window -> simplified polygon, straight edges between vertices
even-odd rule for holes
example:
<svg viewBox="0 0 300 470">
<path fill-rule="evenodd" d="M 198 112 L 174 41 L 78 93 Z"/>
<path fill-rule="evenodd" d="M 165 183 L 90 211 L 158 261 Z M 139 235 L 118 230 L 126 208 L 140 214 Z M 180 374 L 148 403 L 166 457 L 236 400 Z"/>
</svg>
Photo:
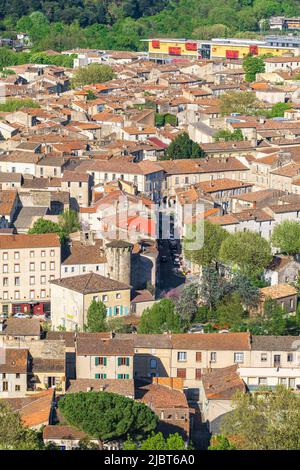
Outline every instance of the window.
<svg viewBox="0 0 300 470">
<path fill-rule="evenodd" d="M 293 353 L 288 353 L 287 356 L 287 362 L 293 362 L 294 358 L 293 357 Z"/>
<path fill-rule="evenodd" d="M 8 273 L 8 265 L 7 264 L 3 264 L 3 273 Z"/>
<path fill-rule="evenodd" d="M 35 254 L 34 251 L 30 251 L 30 258 L 33 258 Z"/>
<path fill-rule="evenodd" d="M 96 366 L 100 365 L 105 366 L 107 365 L 107 358 L 105 357 L 95 357 L 95 364 Z"/>
<path fill-rule="evenodd" d="M 97 373 L 99 374 L 95 374 L 95 379 L 105 379 L 107 378 L 107 374 L 99 373 L 101 374 Z"/>
<path fill-rule="evenodd" d="M 234 352 L 234 362 L 237 363 L 243 363 L 244 361 L 244 353 L 240 352 L 236 352 L 235 354 Z"/>
<path fill-rule="evenodd" d="M 121 294 L 120 293 L 116 293 L 116 299 L 120 299 L 121 298 Z"/>
<path fill-rule="evenodd" d="M 258 380 L 258 385 L 261 386 L 266 386 L 267 384 L 267 378 L 265 377 L 260 377 Z"/>
<path fill-rule="evenodd" d="M 289 388 L 295 389 L 296 384 L 295 379 L 296 378 L 289 378 L 288 383 L 289 381 Z"/>
<path fill-rule="evenodd" d="M 64 269 L 65 274 L 66 273 L 68 272 L 68 268 L 66 266 Z"/>
<path fill-rule="evenodd" d="M 202 360 L 202 353 L 200 352 L 196 352 L 196 362 L 201 362 Z"/>
<path fill-rule="evenodd" d="M 3 287 L 7 287 L 8 285 L 8 279 L 9 278 L 5 277 L 3 279 Z"/>
<path fill-rule="evenodd" d="M 289 304 L 290 302 L 290 309 L 293 309 L 294 307 L 294 299 L 290 299 Z"/>
<path fill-rule="evenodd" d="M 151 359 L 150 362 L 150 368 L 152 369 L 156 369 L 157 367 L 157 360 L 155 359 Z"/>
<path fill-rule="evenodd" d="M 118 357 L 118 366 L 129 366 L 130 361 L 129 358 L 130 357 Z"/>
<path fill-rule="evenodd" d="M 86 272 L 86 266 L 83 266 L 82 269 L 83 272 Z"/>
<path fill-rule="evenodd" d="M 29 267 L 30 271 L 34 271 L 35 269 L 35 263 L 33 262 L 30 263 L 30 269 Z"/>
<path fill-rule="evenodd" d="M 46 269 L 46 263 L 45 262 L 41 262 L 41 271 L 45 271 Z"/>
<path fill-rule="evenodd" d="M 8 299 L 8 293 L 9 292 L 5 291 L 3 293 L 3 299 L 6 300 Z"/>
<path fill-rule="evenodd" d="M 8 382 L 3 382 L 2 385 L 2 390 L 4 391 L 8 391 Z"/>
<path fill-rule="evenodd" d="M 30 276 L 30 285 L 34 285 L 35 283 L 35 276 Z"/>
<path fill-rule="evenodd" d="M 55 270 L 55 262 L 51 261 L 50 264 L 50 270 Z"/>
<path fill-rule="evenodd" d="M 20 292 L 19 291 L 15 291 L 14 294 L 14 298 L 17 299 L 15 300 L 20 299 Z"/>
<path fill-rule="evenodd" d="M 281 360 L 281 356 L 279 355 L 274 355 L 274 367 L 279 367 L 280 365 Z"/>
<path fill-rule="evenodd" d="M 15 385 L 15 391 L 18 392 L 22 389 L 21 388 L 20 385 Z"/>
<path fill-rule="evenodd" d="M 2 260 L 7 260 L 8 258 L 8 253 L 6 252 L 4 252 L 2 258 L 4 259 Z"/>
<path fill-rule="evenodd" d="M 14 259 L 20 259 L 20 253 L 18 252 L 14 252 Z"/>
<path fill-rule="evenodd" d="M 46 284 L 46 276 L 42 275 L 44 276 L 41 276 L 40 281 L 41 284 Z"/>
<path fill-rule="evenodd" d="M 53 257 L 55 256 L 55 250 L 51 250 L 50 252 L 50 256 Z"/>
<path fill-rule="evenodd" d="M 195 379 L 197 380 L 201 380 L 201 369 L 195 369 Z"/>
<path fill-rule="evenodd" d="M 30 290 L 30 299 L 34 299 L 35 297 L 35 291 L 34 290 Z"/>
<path fill-rule="evenodd" d="M 16 286 L 20 286 L 20 277 L 15 277 L 14 284 Z"/>
<path fill-rule="evenodd" d="M 261 353 L 261 362 L 266 362 L 267 360 L 267 353 Z"/>
<path fill-rule="evenodd" d="M 46 252 L 47 251 L 43 250 L 41 252 L 41 257 L 45 257 L 46 256 Z"/>
<path fill-rule="evenodd" d="M 20 373 L 16 373 L 16 379 L 19 379 L 20 377 Z"/>
<path fill-rule="evenodd" d="M 185 379 L 186 377 L 186 369 L 180 368 L 178 368 L 177 371 L 177 378 L 181 378 Z"/>
<path fill-rule="evenodd" d="M 178 352 L 177 355 L 177 361 L 179 362 L 183 362 L 187 360 L 187 353 L 185 352 Z"/>
<path fill-rule="evenodd" d="M 15 264 L 14 267 L 14 271 L 15 273 L 19 273 L 20 271 L 20 265 L 19 264 Z"/>
<path fill-rule="evenodd" d="M 46 290 L 42 289 L 41 292 L 41 298 L 45 298 L 46 296 Z"/>
<path fill-rule="evenodd" d="M 216 362 L 217 358 L 217 353 L 215 352 L 211 352 L 210 355 L 210 362 Z"/>
<path fill-rule="evenodd" d="M 118 374 L 118 379 L 129 379 L 129 374 Z"/>
</svg>

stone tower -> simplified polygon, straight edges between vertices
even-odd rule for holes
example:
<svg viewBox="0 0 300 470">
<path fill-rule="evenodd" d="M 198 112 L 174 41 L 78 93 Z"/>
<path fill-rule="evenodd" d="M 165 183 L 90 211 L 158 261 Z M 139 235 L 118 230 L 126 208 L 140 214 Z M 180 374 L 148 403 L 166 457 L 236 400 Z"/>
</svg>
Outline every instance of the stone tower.
<svg viewBox="0 0 300 470">
<path fill-rule="evenodd" d="M 113 240 L 105 245 L 105 253 L 107 261 L 107 276 L 110 278 L 129 285 L 131 284 L 131 255 L 133 246 L 131 243 L 121 240 Z"/>
</svg>

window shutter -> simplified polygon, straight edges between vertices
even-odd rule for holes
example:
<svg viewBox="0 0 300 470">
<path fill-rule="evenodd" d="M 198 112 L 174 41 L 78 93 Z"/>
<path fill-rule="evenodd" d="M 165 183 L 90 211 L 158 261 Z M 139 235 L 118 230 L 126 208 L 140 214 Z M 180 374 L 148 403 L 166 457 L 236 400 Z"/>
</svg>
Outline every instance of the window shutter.
<svg viewBox="0 0 300 470">
<path fill-rule="evenodd" d="M 129 374 L 126 374 L 126 379 L 129 379 Z"/>
<path fill-rule="evenodd" d="M 119 356 L 118 361 L 118 366 L 122 365 L 121 364 L 121 358 Z"/>
<path fill-rule="evenodd" d="M 118 374 L 118 379 L 122 378 L 121 377 L 121 374 Z"/>
<path fill-rule="evenodd" d="M 130 360 L 127 356 L 126 361 L 126 366 L 129 366 Z"/>
<path fill-rule="evenodd" d="M 98 366 L 99 364 L 99 357 L 95 357 L 95 365 Z"/>
<path fill-rule="evenodd" d="M 107 359 L 105 356 L 103 359 L 103 365 L 106 366 L 107 364 Z"/>
</svg>

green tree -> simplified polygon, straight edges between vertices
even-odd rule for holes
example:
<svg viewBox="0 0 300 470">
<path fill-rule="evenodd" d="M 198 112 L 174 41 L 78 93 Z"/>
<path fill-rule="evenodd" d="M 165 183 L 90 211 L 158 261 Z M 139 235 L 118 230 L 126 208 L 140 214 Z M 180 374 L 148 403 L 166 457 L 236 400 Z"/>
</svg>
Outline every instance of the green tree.
<svg viewBox="0 0 300 470">
<path fill-rule="evenodd" d="M 215 133 L 214 135 L 214 139 L 216 142 L 223 141 L 243 141 L 244 139 L 242 132 L 240 129 L 236 129 L 235 131 L 231 132 L 229 130 L 223 129 L 225 130 L 220 130 Z"/>
<path fill-rule="evenodd" d="M 249 55 L 244 59 L 243 64 L 243 68 L 245 72 L 245 79 L 247 82 L 251 82 L 255 81 L 256 77 L 256 74 L 265 72 L 265 65 L 264 60 L 263 58 L 258 56 Z"/>
<path fill-rule="evenodd" d="M 290 102 L 284 103 L 286 102 L 278 102 L 273 105 L 271 109 L 267 114 L 267 117 L 270 118 L 280 117 L 284 117 L 284 112 L 290 109 L 291 109 L 292 105 Z"/>
<path fill-rule="evenodd" d="M 198 158 L 203 157 L 204 153 L 199 144 L 190 139 L 188 133 L 184 132 L 178 135 L 171 143 L 167 148 L 165 158 L 168 159 L 181 159 Z"/>
<path fill-rule="evenodd" d="M 170 434 L 166 439 L 161 432 L 155 434 L 154 432 L 144 440 L 140 442 L 136 443 L 130 438 L 125 441 L 121 450 L 182 450 L 186 450 L 186 445 L 184 439 L 178 433 Z"/>
<path fill-rule="evenodd" d="M 275 226 L 271 238 L 271 242 L 274 248 L 279 249 L 281 253 L 290 255 L 294 255 L 300 252 L 300 224 L 295 221 L 286 220 Z"/>
<path fill-rule="evenodd" d="M 241 301 L 240 297 L 237 293 L 233 293 L 233 294 L 224 298 L 220 304 L 218 304 L 216 311 L 216 315 L 218 323 L 222 325 L 229 325 L 233 329 L 238 328 L 243 321 L 243 317 L 244 311 Z"/>
<path fill-rule="evenodd" d="M 203 266 L 201 279 L 199 287 L 199 294 L 200 298 L 204 304 L 208 306 L 211 311 L 215 309 L 218 302 L 222 297 L 224 292 L 224 287 L 221 282 L 218 272 L 215 267 L 211 266 Z"/>
<path fill-rule="evenodd" d="M 56 233 L 60 235 L 61 235 L 61 229 L 60 225 L 50 220 L 49 220 L 42 218 L 38 218 L 34 223 L 32 227 L 28 230 L 28 234 L 37 234 Z"/>
<path fill-rule="evenodd" d="M 223 435 L 214 435 L 212 438 L 210 445 L 208 448 L 208 450 L 214 450 L 212 451 L 219 450 L 236 450 L 236 448 L 233 444 L 229 442 L 228 438 Z"/>
<path fill-rule="evenodd" d="M 74 88 L 90 84 L 94 84 L 106 82 L 112 80 L 115 76 L 113 71 L 111 67 L 105 64 L 98 64 L 94 63 L 87 66 L 78 68 L 75 72 L 72 79 L 72 85 Z"/>
<path fill-rule="evenodd" d="M 237 232 L 228 236 L 222 243 L 220 250 L 220 259 L 226 264 L 228 264 L 232 267 L 236 266 L 245 274 L 251 277 L 260 274 L 264 268 L 268 265 L 272 258 L 270 243 L 255 232 L 245 231 L 247 232 Z"/>
<path fill-rule="evenodd" d="M 279 336 L 284 334 L 287 326 L 286 321 L 287 311 L 283 308 L 281 306 L 276 300 L 272 299 L 267 299 L 264 303 L 264 328 L 265 332 L 269 335 L 274 335 Z"/>
<path fill-rule="evenodd" d="M 259 288 L 255 284 L 251 278 L 240 272 L 235 273 L 228 286 L 230 291 L 237 293 L 240 297 L 242 303 L 246 309 L 253 308 L 257 306 L 259 299 Z"/>
<path fill-rule="evenodd" d="M 154 333 L 156 334 L 163 333 L 169 331 L 174 333 L 178 333 L 182 330 L 181 324 L 181 320 L 180 315 L 176 312 L 175 308 L 175 304 L 169 299 L 162 299 L 151 307 L 144 310 L 141 316 L 141 319 L 138 328 L 138 332 L 144 334 Z"/>
<path fill-rule="evenodd" d="M 0 402 L 0 450 L 37 450 L 42 448 L 43 446 L 42 442 L 38 433 L 25 427 L 22 422 L 19 412 L 14 412 L 8 404 L 4 402 Z"/>
<path fill-rule="evenodd" d="M 191 226 L 187 227 L 187 234 L 184 240 L 184 248 L 185 256 L 191 261 L 201 266 L 207 266 L 211 264 L 216 264 L 220 258 L 219 259 L 219 254 L 221 246 L 224 241 L 229 236 L 228 232 L 218 225 L 212 223 L 205 219 L 204 221 Z M 197 249 L 190 249 L 194 242 L 196 239 L 202 248 Z"/>
<path fill-rule="evenodd" d="M 116 438 L 122 438 L 128 435 L 133 436 L 140 437 L 155 430 L 158 422 L 158 418 L 152 410 L 143 404 L 121 395 L 105 392 L 90 392 L 70 393 L 59 399 L 58 406 L 60 411 L 69 424 L 74 426 L 84 432 L 90 437 L 103 440 L 112 440 Z"/>
<path fill-rule="evenodd" d="M 184 323 L 188 323 L 192 321 L 197 313 L 199 307 L 198 303 L 199 297 L 199 291 L 197 283 L 193 283 L 185 286 L 180 296 L 180 297 L 176 303 L 176 311 L 180 316 Z"/>
<path fill-rule="evenodd" d="M 100 332 L 106 331 L 106 308 L 104 304 L 100 301 L 92 300 L 92 301 L 88 309 L 87 316 L 87 321 L 86 330 L 91 333 Z"/>
<path fill-rule="evenodd" d="M 300 402 L 296 394 L 292 391 L 282 386 L 277 386 L 274 392 L 267 392 L 259 394 L 242 393 L 238 393 L 233 400 L 233 411 L 225 416 L 222 421 L 221 428 L 222 434 L 229 439 L 229 443 L 233 441 L 237 448 L 243 450 L 300 450 L 300 444 L 299 432 L 300 422 Z"/>
<path fill-rule="evenodd" d="M 66 210 L 60 215 L 59 219 L 59 223 L 62 233 L 67 237 L 72 233 L 76 232 L 76 231 L 80 230 L 81 226 L 80 225 L 78 214 L 76 211 L 69 209 L 71 210 Z"/>
<path fill-rule="evenodd" d="M 223 93 L 220 97 L 221 104 L 220 105 L 221 113 L 224 115 L 229 115 L 233 113 L 236 113 L 250 115 L 255 115 L 261 109 L 262 105 L 257 99 L 253 92 L 241 92 L 231 91 L 233 92 Z"/>
</svg>

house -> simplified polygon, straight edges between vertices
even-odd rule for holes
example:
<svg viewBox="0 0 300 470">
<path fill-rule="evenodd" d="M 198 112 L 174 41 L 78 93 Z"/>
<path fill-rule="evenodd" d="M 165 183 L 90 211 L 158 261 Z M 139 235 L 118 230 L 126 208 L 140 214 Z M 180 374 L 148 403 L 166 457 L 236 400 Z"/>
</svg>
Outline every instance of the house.
<svg viewBox="0 0 300 470">
<path fill-rule="evenodd" d="M 273 286 L 278 284 L 295 282 L 297 281 L 300 268 L 300 264 L 294 257 L 281 255 L 277 255 L 273 257 L 272 262 L 266 268 L 264 272 L 264 279 L 268 282 Z"/>
<path fill-rule="evenodd" d="M 183 384 L 181 380 L 181 389 L 177 388 L 177 389 L 160 384 L 158 379 L 153 379 L 152 383 L 136 381 L 136 391 L 135 395 L 137 400 L 143 403 L 151 408 L 159 418 L 159 422 L 157 430 L 167 436 L 173 433 L 177 432 L 183 437 L 185 441 L 188 441 L 191 433 L 192 423 L 190 417 L 190 411 L 186 396 L 183 391 Z"/>
<path fill-rule="evenodd" d="M 5 348 L 0 351 L 1 356 L 0 367 L 0 398 L 12 398 L 24 396 L 27 390 L 28 381 L 27 379 L 29 368 L 29 364 L 28 349 Z"/>
<path fill-rule="evenodd" d="M 50 389 L 30 396 L 24 396 L 16 398 L 6 398 L 5 402 L 11 407 L 14 412 L 18 412 L 20 414 L 23 425 L 31 429 L 40 430 L 42 427 L 50 425 L 54 419 L 54 415 L 55 389 Z"/>
<path fill-rule="evenodd" d="M 210 433 L 215 434 L 220 434 L 220 426 L 222 418 L 232 411 L 232 399 L 237 392 L 246 393 L 246 386 L 243 380 L 238 373 L 238 365 L 232 365 L 227 367 L 212 369 L 207 369 L 203 374 L 200 389 L 200 400 L 203 417 L 208 426 Z"/>
<path fill-rule="evenodd" d="M 107 273 L 106 257 L 103 251 L 103 245 L 101 240 L 96 240 L 89 243 L 84 240 L 72 240 L 68 246 L 64 248 L 62 255 L 63 259 L 61 266 L 61 278 L 78 275 L 80 275 L 91 272 L 105 276 Z"/>
<path fill-rule="evenodd" d="M 101 379 L 97 378 L 86 379 L 84 378 L 79 378 L 75 380 L 71 380 L 68 388 L 66 393 L 76 393 L 81 392 L 96 391 L 98 392 L 103 391 L 111 393 L 115 393 L 129 398 L 134 399 L 135 397 L 135 387 L 133 379 L 127 379 L 119 380 L 115 378 L 112 379 L 106 378 Z"/>
<path fill-rule="evenodd" d="M 81 207 L 88 207 L 90 200 L 91 176 L 86 173 L 79 173 L 75 171 L 64 171 L 62 179 L 62 190 L 69 192 L 70 196 L 70 204 L 73 209 L 77 210 Z"/>
<path fill-rule="evenodd" d="M 143 312 L 146 308 L 151 308 L 155 302 L 155 299 L 153 295 L 146 289 L 142 290 L 138 290 L 134 292 L 131 301 L 131 313 L 136 316 L 141 316 Z"/>
<path fill-rule="evenodd" d="M 87 434 L 79 430 L 72 426 L 66 425 L 47 425 L 43 430 L 43 440 L 45 445 L 53 445 L 57 446 L 61 450 L 73 450 L 78 448 L 81 441 L 88 438 Z M 93 438 L 90 442 L 95 445 L 99 447 L 99 441 Z"/>
<path fill-rule="evenodd" d="M 3 314 L 16 313 L 20 312 L 25 313 L 42 314 L 50 310 L 49 306 L 50 302 L 50 281 L 60 276 L 61 246 L 58 235 L 54 233 L 47 234 L 36 234 L 2 235 L 0 238 L 0 258 L 2 262 L 2 269 L 0 275 L 0 302 Z"/>
<path fill-rule="evenodd" d="M 260 289 L 260 301 L 259 310 L 262 315 L 266 300 L 276 300 L 279 305 L 284 309 L 285 309 L 288 314 L 293 314 L 296 312 L 297 304 L 297 289 L 294 287 L 286 283 L 281 284 L 273 285 L 266 287 Z"/>
<path fill-rule="evenodd" d="M 128 380 L 133 378 L 133 366 L 134 346 L 133 341 L 128 339 L 108 338 L 104 336 L 100 334 L 93 334 L 79 335 L 76 342 L 76 377 L 79 379 L 109 379 Z"/>
<path fill-rule="evenodd" d="M 8 318 L 0 321 L 0 343 L 8 343 L 16 341 L 20 343 L 20 342 L 31 343 L 40 339 L 41 335 L 41 329 L 40 320 L 33 318 Z"/>
<path fill-rule="evenodd" d="M 124 283 L 93 273 L 85 274 L 58 279 L 51 281 L 51 312 L 52 328 L 56 329 L 61 326 L 65 327 L 67 331 L 78 330 L 82 331 L 87 321 L 87 312 L 90 305 L 93 300 L 101 300 L 106 306 L 108 317 L 120 317 L 128 315 L 130 310 L 130 293 L 131 287 Z"/>
</svg>

